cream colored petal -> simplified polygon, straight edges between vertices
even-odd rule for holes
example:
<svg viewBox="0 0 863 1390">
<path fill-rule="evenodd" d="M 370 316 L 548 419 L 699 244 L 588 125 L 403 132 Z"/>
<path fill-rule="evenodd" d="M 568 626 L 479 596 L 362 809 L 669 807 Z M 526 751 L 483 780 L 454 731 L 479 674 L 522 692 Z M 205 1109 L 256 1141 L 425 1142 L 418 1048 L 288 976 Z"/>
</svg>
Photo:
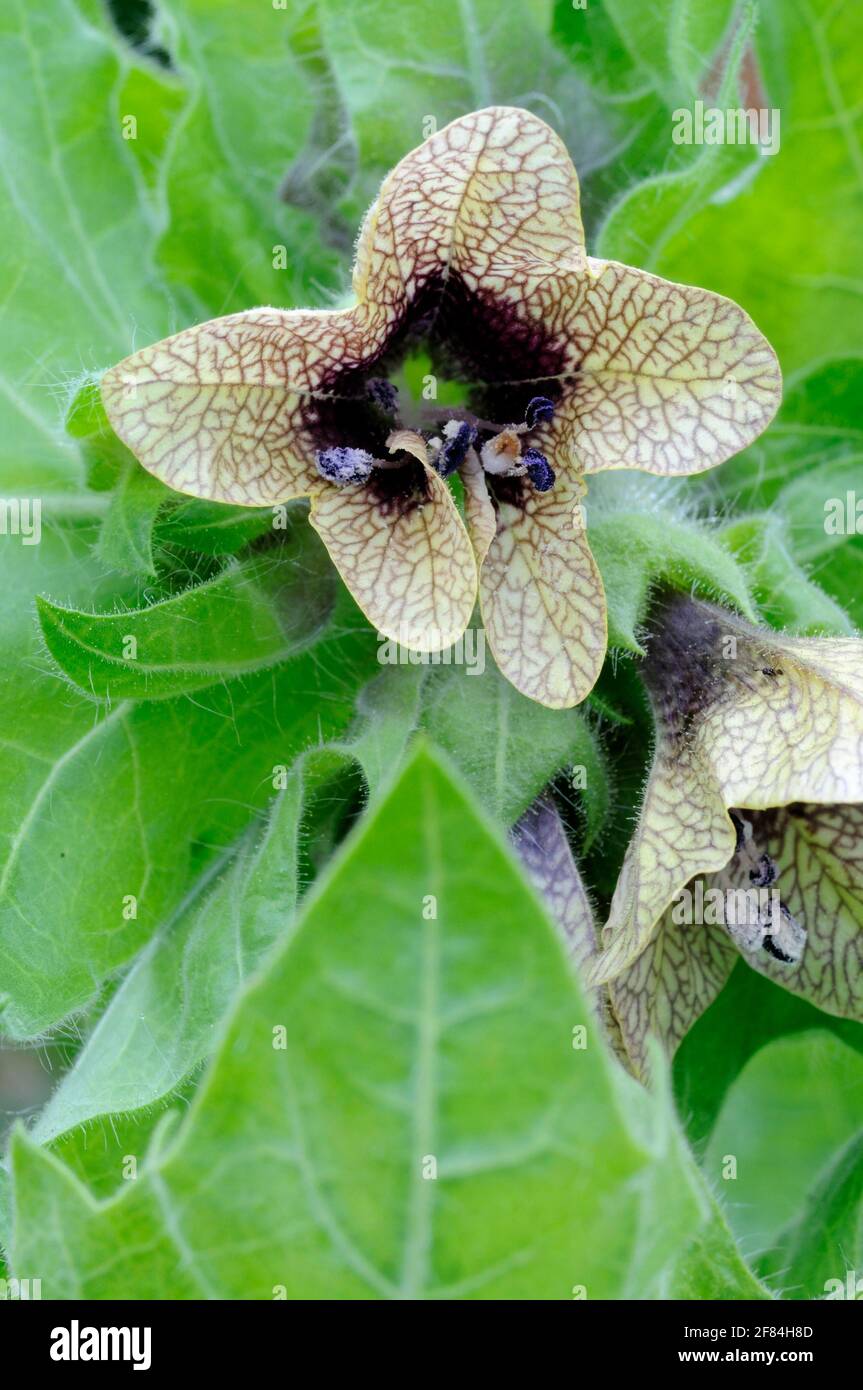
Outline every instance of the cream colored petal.
<svg viewBox="0 0 863 1390">
<path fill-rule="evenodd" d="M 585 698 L 602 669 L 607 639 L 605 600 L 599 573 L 587 544 L 581 501 L 585 488 L 579 479 L 562 473 L 551 491 L 538 493 L 523 479 L 504 480 L 508 487 L 496 490 L 496 531 L 480 570 L 480 597 L 486 634 L 497 665 L 510 682 L 523 694 L 551 708 L 569 708 Z"/>
<path fill-rule="evenodd" d="M 570 300 L 564 316 L 579 368 L 564 404 L 582 472 L 628 468 L 666 475 L 695 473 L 711 468 L 745 447 L 770 424 L 781 400 L 781 374 L 774 351 L 749 318 L 734 302 L 702 289 L 676 284 L 621 264 L 588 259 L 586 274 L 570 279 Z"/>
<path fill-rule="evenodd" d="M 746 816 L 752 826 L 754 846 L 771 857 L 778 873 L 774 886 L 780 902 L 807 933 L 802 958 L 796 963 L 779 961 L 762 948 L 740 951 L 751 966 L 828 1013 L 863 1021 L 863 805 L 820 805 L 797 803 L 787 807 Z"/>
<path fill-rule="evenodd" d="M 353 282 L 358 299 L 401 312 L 433 281 L 458 279 L 467 289 L 511 302 L 528 318 L 542 317 L 548 306 L 548 281 L 568 272 L 581 270 L 585 263 L 577 177 L 565 145 L 548 125 L 530 112 L 514 108 L 492 107 L 456 119 L 405 157 L 385 180 L 378 198 L 367 215 L 359 241 Z"/>
<path fill-rule="evenodd" d="M 476 566 L 470 542 L 447 485 L 432 469 L 427 469 L 427 498 L 380 500 L 371 487 L 321 487 L 313 497 L 310 518 L 357 603 L 378 631 L 413 651 L 430 652 L 446 649 L 463 634 L 473 611 L 477 587 Z"/>
<path fill-rule="evenodd" d="M 607 986 L 623 1042 L 635 1074 L 646 1081 L 649 1076 L 649 1037 L 659 1039 L 667 1056 L 671 1057 L 689 1029 L 714 1000 L 726 982 L 736 960 L 736 952 L 723 926 L 697 923 L 676 923 L 668 910 L 649 944 L 632 964 L 609 982 Z"/>
<path fill-rule="evenodd" d="M 863 800 L 863 641 L 851 638 L 821 639 L 785 639 L 769 634 L 747 652 L 742 638 L 742 665 L 748 664 L 749 671 L 740 671 L 733 698 L 713 707 L 704 722 L 703 747 L 718 771 L 726 806 L 773 808 L 793 801 L 854 802 Z M 732 636 L 748 626 L 733 624 L 727 629 Z M 734 663 L 729 663 L 729 673 L 735 675 Z"/>
<path fill-rule="evenodd" d="M 326 417 L 346 377 L 376 352 L 388 331 L 380 316 L 363 311 L 289 311 L 257 309 L 211 321 L 178 334 L 132 355 L 104 374 L 100 391 L 113 428 L 148 470 L 180 493 L 242 505 L 265 506 L 309 493 L 316 482 L 315 450 L 325 444 L 352 443 L 326 433 Z"/>
<path fill-rule="evenodd" d="M 795 802 L 863 802 L 863 643 L 855 639 L 787 639 L 751 625 L 723 610 L 676 595 L 654 634 L 645 671 L 657 714 L 657 747 L 636 831 L 626 855 L 603 935 L 604 951 L 594 973 L 597 980 L 608 979 L 626 969 L 647 946 L 665 909 L 693 875 L 723 870 L 734 852 L 736 836 L 727 808 L 763 809 Z"/>
<path fill-rule="evenodd" d="M 482 566 L 497 529 L 496 515 L 485 480 L 485 474 L 475 452 L 470 450 L 460 470 L 460 474 L 464 489 L 465 516 L 478 567 Z"/>
<path fill-rule="evenodd" d="M 425 467 L 429 466 L 428 446 L 424 437 L 416 431 L 402 428 L 391 432 L 386 439 L 386 446 L 389 453 L 395 455 L 401 451 L 409 454 L 416 459 Z"/>
<path fill-rule="evenodd" d="M 715 772 L 698 749 L 686 744 L 677 747 L 661 736 L 645 793 L 637 827 L 626 853 L 602 936 L 604 949 L 591 974 L 595 981 L 612 979 L 633 966 L 655 936 L 657 923 L 671 902 L 693 876 L 723 868 L 734 852 L 736 837 Z"/>
</svg>

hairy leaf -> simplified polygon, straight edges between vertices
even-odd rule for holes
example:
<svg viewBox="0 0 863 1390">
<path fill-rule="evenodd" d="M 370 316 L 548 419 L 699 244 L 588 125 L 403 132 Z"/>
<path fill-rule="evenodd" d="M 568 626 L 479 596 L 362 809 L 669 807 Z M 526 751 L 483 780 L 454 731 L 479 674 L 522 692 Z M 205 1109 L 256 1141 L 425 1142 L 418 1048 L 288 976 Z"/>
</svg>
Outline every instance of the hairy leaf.
<svg viewBox="0 0 863 1390">
<path fill-rule="evenodd" d="M 182 897 L 190 871 L 197 871 L 238 835 L 265 800 L 274 764 L 289 763 L 302 748 L 343 730 L 352 716 L 355 691 L 375 666 L 369 634 L 353 624 L 286 666 L 212 688 L 204 697 L 118 703 L 108 711 L 62 687 L 40 659 L 32 613 L 32 593 L 49 589 L 69 606 L 85 599 L 129 604 L 129 592 L 109 587 L 86 555 L 87 530 L 45 531 L 39 547 L 0 547 L 7 601 L 0 612 L 0 641 L 20 659 L 0 674 L 0 707 L 5 731 L 0 748 L 4 794 L 0 808 L 0 1002 L 3 1028 L 19 1038 L 36 1035 L 93 999 L 106 978 L 136 954 Z"/>
<path fill-rule="evenodd" d="M 708 1181 L 726 1194 L 728 1218 L 745 1254 L 762 1253 L 765 1269 L 773 1268 L 784 1291 L 786 1274 L 777 1263 L 777 1247 L 788 1224 L 804 1215 L 808 1199 L 818 1190 L 820 1171 L 832 1163 L 837 1152 L 858 1132 L 863 1104 L 863 1056 L 828 1034 L 817 1030 L 771 1041 L 751 1059 L 729 1090 L 701 1164 Z M 836 1274 L 844 1274 L 844 1262 Z"/>
<path fill-rule="evenodd" d="M 755 38 L 760 70 L 759 92 L 745 105 L 779 113 L 778 152 L 752 161 L 752 146 L 705 144 L 701 158 L 706 170 L 720 169 L 718 185 L 712 174 L 681 198 L 681 185 L 657 179 L 654 189 L 641 185 L 615 210 L 601 242 L 602 253 L 629 259 L 631 246 L 639 246 L 640 261 L 664 275 L 701 283 L 737 299 L 755 316 L 777 350 L 787 373 L 832 356 L 859 353 L 858 232 L 863 196 L 859 174 L 859 148 L 863 118 L 857 97 L 856 55 L 863 39 L 863 11 L 856 5 L 835 5 L 832 0 L 762 0 Z M 837 170 L 854 168 L 853 176 L 842 179 Z M 748 154 L 747 178 L 737 178 Z"/>
<path fill-rule="evenodd" d="M 860 1298 L 860 1266 L 863 1255 L 863 1132 L 857 1131 L 822 1173 L 810 1194 L 800 1219 L 784 1235 L 775 1258 L 766 1263 L 774 1266 L 783 1282 L 787 1297 L 806 1298 Z"/>
<path fill-rule="evenodd" d="M 0 15 L 0 125 L 6 133 L 0 155 L 6 187 L 0 218 L 0 237 L 5 248 L 2 299 L 4 307 L 2 370 L 5 415 L 0 448 L 3 488 L 23 492 L 65 490 L 79 481 L 75 451 L 63 440 L 55 398 L 83 368 L 95 368 L 130 350 L 135 340 L 163 334 L 170 326 L 169 298 L 149 271 L 155 237 L 155 214 L 129 140 L 123 140 L 120 93 L 138 66 L 109 23 L 100 5 L 51 0 L 35 8 L 24 0 L 11 0 Z M 165 88 L 154 72 L 137 90 L 141 141 L 148 140 L 153 95 Z"/>
<path fill-rule="evenodd" d="M 601 571 L 608 607 L 609 645 L 643 655 L 645 651 L 639 635 L 648 613 L 648 603 L 652 589 L 663 582 L 688 591 L 697 585 L 705 594 L 731 603 L 745 614 L 754 617 L 744 572 L 713 535 L 702 527 L 676 520 L 659 511 L 650 516 L 601 506 L 589 523 L 590 542 Z"/>
<path fill-rule="evenodd" d="M 292 929 L 296 904 L 305 885 L 301 878 L 301 844 L 310 827 L 316 796 L 324 797 L 335 773 L 356 763 L 374 794 L 401 759 L 416 719 L 416 684 L 391 672 L 377 678 L 363 695 L 374 711 L 361 717 L 354 734 L 337 744 L 303 753 L 291 769 L 277 768 L 272 781 L 281 787 L 263 825 L 252 825 L 242 838 L 209 864 L 175 912 L 140 953 L 34 1127 L 33 1136 L 44 1143 L 96 1117 L 143 1110 L 170 1095 L 209 1055 L 220 1024 L 241 985 L 258 967 L 268 948 Z"/>
<path fill-rule="evenodd" d="M 165 699 L 264 670 L 292 657 L 320 632 L 331 612 L 334 595 L 333 576 L 322 547 L 310 544 L 308 529 L 300 523 L 287 544 L 244 563 L 234 563 L 215 578 L 140 609 L 91 614 L 39 599 L 37 604 L 42 630 L 50 653 L 75 686 L 99 699 Z"/>
<path fill-rule="evenodd" d="M 317 98 L 310 75 L 291 45 L 308 7 L 296 0 L 279 7 L 247 0 L 214 5 L 208 0 L 165 0 L 160 7 L 162 35 L 190 92 L 177 139 L 170 146 L 164 175 L 169 221 L 158 248 L 158 262 L 191 315 L 224 314 L 251 305 L 316 302 L 339 281 L 335 253 L 320 235 L 312 214 L 289 205 L 280 195 L 282 180 L 303 146 L 313 123 Z"/>
<path fill-rule="evenodd" d="M 432 668 L 424 693 L 422 722 L 431 736 L 454 760 L 489 812 L 504 825 L 510 826 L 548 782 L 562 771 L 580 795 L 587 816 L 588 835 L 596 833 L 606 813 L 607 783 L 597 740 L 583 715 L 578 710 L 552 711 L 527 699 L 504 679 L 489 659 L 481 671 L 478 660 L 472 665 Z M 481 631 L 470 634 L 481 641 Z"/>
<path fill-rule="evenodd" d="M 761 1283 L 744 1259 L 730 1229 L 722 1207 L 713 1199 L 710 1219 L 682 1254 L 671 1271 L 665 1297 L 675 1299 L 702 1300 L 769 1300 L 773 1296 L 765 1284 Z"/>
<path fill-rule="evenodd" d="M 163 517 L 157 528 L 157 536 L 162 543 L 174 545 L 190 550 L 218 556 L 235 553 L 273 529 L 273 513 L 271 509 L 252 509 L 192 498 L 182 500 Z"/>
<path fill-rule="evenodd" d="M 852 623 L 841 607 L 818 587 L 795 560 L 790 550 L 786 528 L 777 517 L 768 515 L 747 518 L 724 527 L 720 538 L 749 570 L 753 592 L 766 620 L 776 627 L 787 627 L 800 634 L 847 634 L 854 631 Z"/>
<path fill-rule="evenodd" d="M 13 1147 L 16 1204 L 13 1266 L 45 1269 L 45 1296 L 272 1297 L 282 1289 L 288 1298 L 570 1298 L 577 1283 L 593 1297 L 650 1295 L 674 1250 L 694 1233 L 705 1209 L 662 1097 L 647 1098 L 594 1044 L 576 1052 L 568 1040 L 586 1008 L 551 927 L 502 845 L 435 759 L 422 752 L 356 835 L 309 903 L 296 930 L 239 1005 L 206 1082 L 182 1126 L 147 1154 L 137 1180 L 99 1206 L 68 1171 L 19 1133 Z M 385 882 L 388 911 L 380 912 L 376 894 Z M 243 1232 L 241 1241 L 225 1243 L 224 1230 Z"/>
</svg>

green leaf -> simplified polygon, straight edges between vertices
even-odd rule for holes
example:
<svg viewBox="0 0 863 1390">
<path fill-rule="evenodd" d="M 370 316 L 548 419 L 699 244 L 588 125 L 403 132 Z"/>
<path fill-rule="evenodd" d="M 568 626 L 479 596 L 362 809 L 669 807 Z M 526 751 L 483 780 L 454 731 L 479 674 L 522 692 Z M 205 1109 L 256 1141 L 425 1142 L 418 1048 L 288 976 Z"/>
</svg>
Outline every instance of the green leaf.
<svg viewBox="0 0 863 1390">
<path fill-rule="evenodd" d="M 710 1218 L 674 1266 L 666 1296 L 672 1299 L 705 1300 L 770 1300 L 772 1295 L 751 1270 L 742 1256 L 719 1204 L 713 1199 Z"/>
<path fill-rule="evenodd" d="M 100 388 L 101 372 L 88 373 L 82 382 L 78 385 L 69 402 L 64 421 L 65 430 L 73 439 L 84 440 L 92 437 L 109 436 L 112 431 L 102 400 Z"/>
<path fill-rule="evenodd" d="M 273 526 L 273 509 L 248 508 L 198 499 L 184 499 L 160 519 L 156 531 L 158 542 L 216 556 L 232 554 L 271 531 Z"/>
<path fill-rule="evenodd" d="M 154 577 L 156 569 L 153 553 L 153 530 L 157 515 L 170 493 L 161 482 L 131 459 L 126 463 L 111 497 L 109 507 L 102 523 L 97 551 L 100 560 L 108 569 Z"/>
<path fill-rule="evenodd" d="M 0 672 L 0 778 L 5 789 L 0 806 L 0 1007 L 3 1029 L 17 1037 L 33 1037 L 91 1000 L 107 977 L 135 955 L 181 899 L 188 879 L 238 836 L 265 801 L 275 764 L 290 764 L 301 749 L 342 732 L 352 718 L 355 692 L 374 669 L 374 642 L 354 621 L 286 665 L 211 688 L 204 697 L 117 704 L 108 713 L 46 673 L 32 616 L 32 592 L 47 589 L 73 604 L 84 599 L 128 605 L 129 593 L 104 581 L 88 556 L 91 528 L 47 528 L 38 547 L 0 546 L 0 571 L 6 600 L 0 610 L 0 647 L 18 657 Z"/>
<path fill-rule="evenodd" d="M 863 497 L 860 485 L 862 454 L 846 453 L 794 478 L 778 494 L 775 505 L 781 513 L 792 536 L 795 553 L 817 576 L 819 582 L 851 616 L 859 628 L 863 626 L 863 507 L 857 513 Z"/>
<path fill-rule="evenodd" d="M 182 1125 L 150 1147 L 135 1181 L 98 1206 L 71 1173 L 19 1131 L 13 1142 L 15 1197 L 14 1267 L 45 1270 L 45 1297 L 274 1297 L 283 1289 L 288 1298 L 571 1298 L 574 1284 L 585 1286 L 589 1297 L 651 1296 L 673 1256 L 692 1236 L 706 1208 L 661 1094 L 651 1098 L 620 1072 L 594 1037 L 584 1050 L 571 1047 L 573 1025 L 586 1017 L 585 1006 L 553 930 L 504 847 L 436 759 L 420 751 L 384 802 L 365 820 L 308 904 L 296 929 L 241 1000 L 206 1080 Z"/>
<path fill-rule="evenodd" d="M 33 1136 L 43 1143 L 93 1118 L 142 1110 L 173 1092 L 201 1063 L 211 1050 L 214 1032 L 239 988 L 272 942 L 290 928 L 298 891 L 297 868 L 301 814 L 305 799 L 305 776 L 301 765 L 274 804 L 264 830 L 251 827 L 240 842 L 212 861 L 179 908 L 139 955 L 34 1127 Z"/>
<path fill-rule="evenodd" d="M 668 23 L 666 14 L 631 0 L 612 0 L 611 6 L 621 45 L 625 45 L 643 84 L 647 82 L 662 99 L 662 125 L 656 111 L 645 132 L 653 137 L 649 171 L 609 211 L 599 232 L 598 255 L 655 270 L 669 240 L 708 200 L 724 201 L 758 173 L 757 152 L 750 145 L 682 144 L 674 137 L 684 113 L 693 113 L 695 101 L 724 108 L 752 104 L 750 93 L 745 90 L 743 60 L 752 38 L 756 11 L 752 0 L 728 0 L 707 10 L 695 0 L 681 0 Z M 661 174 L 654 174 L 656 142 L 660 138 L 671 150 Z M 644 150 L 643 134 L 637 144 Z"/>
<path fill-rule="evenodd" d="M 601 115 L 622 117 L 613 158 L 597 167 L 583 161 L 579 166 L 589 243 L 593 245 L 593 224 L 608 213 L 631 189 L 644 187 L 649 200 L 663 197 L 665 178 L 693 166 L 701 149 L 670 141 L 676 113 L 725 81 L 734 83 L 751 22 L 749 5 L 723 0 L 705 7 L 699 0 L 678 0 L 671 10 L 663 6 L 646 6 L 639 0 L 612 0 L 578 10 L 570 0 L 555 0 L 553 37 L 564 49 L 582 79 L 602 96 Z M 663 176 L 654 181 L 660 150 Z M 638 265 L 644 247 L 631 260 Z"/>
<path fill-rule="evenodd" d="M 166 1101 L 129 1114 L 113 1112 L 105 1118 L 97 1117 L 84 1128 L 74 1130 L 58 1138 L 52 1145 L 52 1152 L 98 1196 L 110 1197 L 121 1182 L 134 1180 L 134 1172 L 128 1160 L 144 1152 L 158 1131 L 159 1139 L 180 1117 L 180 1108 L 169 1109 Z M 194 1084 L 190 1084 L 172 1094 L 171 1101 L 174 1107 L 189 1103 L 194 1093 Z"/>
<path fill-rule="evenodd" d="M 589 516 L 589 541 L 601 572 L 607 600 L 609 645 L 645 655 L 637 633 L 646 617 L 651 588 L 661 581 L 687 591 L 697 584 L 704 596 L 726 601 L 754 619 L 744 572 L 714 536 L 702 526 L 677 520 L 657 510 L 654 514 L 612 510 L 603 504 L 602 510 Z"/>
<path fill-rule="evenodd" d="M 787 1225 L 801 1214 L 819 1172 L 859 1129 L 863 1094 L 863 1056 L 826 1031 L 815 1030 L 771 1041 L 751 1058 L 729 1090 L 704 1155 L 703 1166 L 709 1184 L 724 1184 L 732 1226 L 744 1249 L 768 1252 L 767 1265 L 772 1264 L 770 1253 Z M 731 1159 L 736 1162 L 736 1178 L 722 1182 Z"/>
<path fill-rule="evenodd" d="M 416 731 L 420 720 L 422 685 L 418 671 L 399 669 L 382 671 L 359 691 L 357 702 L 358 719 L 349 737 L 342 740 L 338 746 L 353 757 L 360 765 L 371 798 L 376 797 L 398 772 L 409 740 Z"/>
<path fill-rule="evenodd" d="M 187 100 L 186 88 L 174 73 L 149 62 L 127 68 L 118 95 L 118 107 L 133 138 L 128 141 L 129 152 L 136 159 L 148 190 L 158 198 L 159 183 L 170 140 Z M 127 123 L 130 116 L 134 118 L 134 128 Z"/>
<path fill-rule="evenodd" d="M 67 434 L 81 443 L 89 487 L 99 491 L 112 491 L 96 552 L 106 568 L 147 577 L 155 576 L 156 570 L 153 551 L 153 530 L 159 510 L 173 495 L 160 481 L 145 471 L 112 430 L 102 403 L 99 386 L 100 374 L 95 373 L 88 376 L 75 393 L 67 410 L 65 425 Z"/>
<path fill-rule="evenodd" d="M 734 145 L 706 146 L 694 161 L 682 169 L 645 178 L 612 208 L 599 233 L 597 253 L 605 259 L 616 260 L 687 283 L 682 275 L 672 276 L 665 266 L 680 228 L 687 226 L 708 203 L 725 201 L 736 184 L 759 172 L 760 166 L 751 148 Z"/>
<path fill-rule="evenodd" d="M 704 145 L 704 177 L 692 184 L 688 171 L 677 183 L 659 176 L 615 208 L 601 239 L 601 254 L 630 261 L 664 276 L 726 294 L 748 310 L 777 351 L 786 374 L 833 356 L 859 353 L 859 229 L 863 207 L 860 154 L 863 114 L 858 98 L 857 54 L 863 43 L 863 8 L 824 0 L 761 0 L 755 41 L 766 96 L 748 104 L 780 111 L 779 152 L 748 163 L 743 179 L 732 168 L 752 147 Z"/>
<path fill-rule="evenodd" d="M 295 655 L 322 629 L 332 610 L 336 582 L 323 547 L 301 520 L 284 546 L 243 562 L 232 562 L 227 570 L 208 581 L 140 609 L 90 614 L 38 598 L 37 608 L 46 646 L 66 676 L 81 690 L 105 701 L 171 698 L 272 667 Z"/>
<path fill-rule="evenodd" d="M 254 824 L 238 842 L 208 866 L 173 915 L 138 956 L 32 1130 L 42 1144 L 97 1117 L 140 1111 L 168 1097 L 209 1056 L 218 1026 L 241 985 L 258 966 L 270 945 L 289 933 L 301 888 L 301 844 L 314 820 L 316 798 L 328 798 L 334 774 L 356 764 L 373 797 L 400 762 L 416 722 L 417 682 L 401 671 L 382 672 L 361 694 L 360 706 L 375 710 L 361 715 L 354 733 L 336 744 L 302 753 L 289 774 L 285 768 L 274 769 L 273 783 L 281 787 L 262 829 Z M 83 1167 L 77 1144 L 71 1144 L 79 1169 Z"/>
<path fill-rule="evenodd" d="M 307 7 L 298 0 L 289 0 L 285 8 L 250 0 L 165 0 L 160 7 L 161 35 L 189 88 L 190 98 L 168 156 L 164 177 L 169 221 L 159 246 L 158 260 L 191 316 L 220 315 L 260 304 L 308 302 L 312 285 L 317 298 L 341 279 L 338 253 L 326 245 L 312 214 L 287 204 L 280 196 L 280 184 L 303 148 L 314 118 L 317 98 L 309 74 L 291 44 Z"/>
<path fill-rule="evenodd" d="M 801 1298 L 848 1297 L 849 1280 L 855 1291 L 863 1259 L 863 1131 L 858 1131 L 839 1152 L 821 1175 L 810 1195 L 800 1219 L 784 1235 L 775 1258 L 769 1263 L 782 1281 L 786 1297 Z"/>
<path fill-rule="evenodd" d="M 4 1252 L 8 1250 L 11 1237 L 11 1178 L 6 1168 L 0 1166 L 0 1278 L 5 1277 L 9 1268 L 4 1259 Z"/>
<path fill-rule="evenodd" d="M 863 1054 L 863 1025 L 826 1014 L 757 973 L 742 960 L 737 963 L 724 990 L 685 1037 L 673 1061 L 674 1089 L 679 1113 L 684 1117 L 690 1142 L 699 1149 L 709 1137 L 726 1094 L 750 1058 L 770 1041 L 783 1035 L 820 1029 L 828 1030 L 850 1047 Z"/>
<path fill-rule="evenodd" d="M 386 172 L 427 135 L 465 112 L 500 103 L 531 108 L 562 131 L 578 168 L 593 168 L 610 158 L 627 128 L 624 113 L 601 107 L 593 93 L 558 52 L 550 40 L 552 6 L 548 0 L 471 0 L 453 7 L 416 6 L 396 12 L 380 0 L 320 0 L 321 41 L 332 68 L 356 148 L 358 170 L 341 205 L 349 224 L 361 216 Z"/>
<path fill-rule="evenodd" d="M 786 537 L 786 527 L 778 516 L 772 515 L 747 518 L 724 527 L 720 533 L 721 540 L 748 569 L 753 594 L 765 619 L 776 628 L 787 627 L 800 634 L 846 635 L 854 631 L 853 624 L 837 603 L 812 582 L 793 558 Z"/>
<path fill-rule="evenodd" d="M 736 0 L 722 0 L 708 7 L 695 0 L 679 0 L 670 15 L 660 6 L 646 6 L 639 0 L 606 0 L 602 7 L 604 24 L 600 31 L 601 45 L 594 37 L 592 50 L 600 61 L 610 65 L 616 79 L 628 72 L 630 86 L 648 81 L 670 108 L 683 94 L 695 91 L 700 78 L 705 77 L 713 55 L 720 45 L 734 10 L 739 7 Z M 573 21 L 588 31 L 593 27 L 593 15 L 573 12 Z"/>
<path fill-rule="evenodd" d="M 435 667 L 429 673 L 423 700 L 423 725 L 435 742 L 448 753 L 490 814 L 504 826 L 511 826 L 549 781 L 564 769 L 584 796 L 588 836 L 597 833 L 607 808 L 607 778 L 596 738 L 579 709 L 551 710 L 524 697 L 502 677 L 489 656 L 483 670 L 476 666 Z"/>
<path fill-rule="evenodd" d="M 645 55 L 630 53 L 624 43 L 630 24 L 618 25 L 619 10 L 607 4 L 592 10 L 579 10 L 568 0 L 556 0 L 553 12 L 552 35 L 585 80 L 601 92 L 606 99 L 612 96 L 629 104 L 644 98 L 646 94 L 665 110 L 652 82 L 645 82 L 645 73 L 640 61 Z M 626 15 L 627 22 L 634 16 Z"/>
<path fill-rule="evenodd" d="M 83 366 L 98 367 L 128 354 L 136 341 L 160 338 L 170 327 L 170 304 L 151 273 L 156 216 L 129 140 L 123 140 L 121 103 L 128 77 L 140 66 L 106 21 L 102 6 L 87 0 L 49 0 L 37 7 L 14 0 L 0 14 L 0 126 L 10 134 L 0 152 L 7 191 L 0 214 L 0 238 L 5 249 L 0 284 L 4 315 L 0 372 L 7 409 L 0 447 L 0 474 L 4 491 L 64 490 L 78 483 L 79 469 L 74 449 L 62 439 L 54 398 Z M 165 85 L 151 72 L 149 90 Z M 148 139 L 146 124 L 138 138 Z"/>
</svg>

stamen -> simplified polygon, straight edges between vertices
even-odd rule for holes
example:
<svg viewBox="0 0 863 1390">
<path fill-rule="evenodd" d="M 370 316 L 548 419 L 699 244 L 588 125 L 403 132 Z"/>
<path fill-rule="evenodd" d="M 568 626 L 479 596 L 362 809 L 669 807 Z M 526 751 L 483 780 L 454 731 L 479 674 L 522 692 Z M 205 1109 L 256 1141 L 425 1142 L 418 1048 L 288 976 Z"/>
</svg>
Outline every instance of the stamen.
<svg viewBox="0 0 863 1390">
<path fill-rule="evenodd" d="M 526 467 L 528 475 L 536 491 L 541 492 L 549 491 L 554 485 L 556 476 L 554 471 L 547 459 L 541 452 L 535 449 L 527 449 L 523 456 L 523 462 Z"/>
<path fill-rule="evenodd" d="M 434 466 L 442 477 L 447 478 L 463 464 L 468 450 L 473 444 L 477 435 L 477 430 L 472 424 L 451 419 L 445 426 L 443 432 L 445 441 L 434 459 Z"/>
<path fill-rule="evenodd" d="M 752 823 L 737 811 L 728 811 L 736 833 L 735 858 L 731 864 L 748 870 L 749 881 L 757 891 L 771 889 L 768 902 L 762 908 L 759 902 L 755 921 L 726 920 L 726 926 L 731 936 L 744 950 L 753 952 L 760 947 L 768 954 L 784 964 L 797 964 L 802 957 L 807 943 L 807 932 L 805 926 L 797 921 L 779 897 L 777 885 L 779 878 L 778 866 L 769 853 L 760 851 L 756 843 Z M 734 878 L 734 869 L 729 866 Z"/>
<path fill-rule="evenodd" d="M 525 420 L 528 430 L 534 430 L 539 424 L 551 422 L 555 412 L 554 404 L 549 398 L 538 396 L 529 401 L 525 411 Z"/>
<path fill-rule="evenodd" d="M 481 450 L 481 462 L 485 471 L 493 475 L 504 476 L 515 476 L 523 474 L 525 470 L 520 457 L 520 444 L 516 430 L 506 429 L 484 443 Z"/>
<path fill-rule="evenodd" d="M 366 382 L 366 392 L 371 401 L 387 414 L 395 414 L 398 407 L 398 388 L 386 379 L 380 378 L 373 378 Z"/>
<path fill-rule="evenodd" d="M 337 446 L 317 451 L 316 460 L 318 470 L 322 477 L 338 485 L 362 484 L 369 480 L 375 461 L 374 457 L 363 449 Z"/>
</svg>

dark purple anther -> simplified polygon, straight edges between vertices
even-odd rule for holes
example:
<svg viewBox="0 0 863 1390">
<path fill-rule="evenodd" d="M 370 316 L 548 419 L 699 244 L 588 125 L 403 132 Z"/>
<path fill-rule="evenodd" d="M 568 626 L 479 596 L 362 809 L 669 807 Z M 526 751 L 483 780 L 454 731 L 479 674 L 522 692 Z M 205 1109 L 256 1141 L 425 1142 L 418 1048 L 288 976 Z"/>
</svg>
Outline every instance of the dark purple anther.
<svg viewBox="0 0 863 1390">
<path fill-rule="evenodd" d="M 545 456 L 536 449 L 527 449 L 521 458 L 526 467 L 528 475 L 535 489 L 539 492 L 549 491 L 553 487 L 555 480 L 555 473 Z"/>
<path fill-rule="evenodd" d="M 468 422 L 462 422 L 454 434 L 447 436 L 435 462 L 436 469 L 444 478 L 449 477 L 464 462 L 467 451 L 473 444 L 477 435 L 476 428 Z"/>
<path fill-rule="evenodd" d="M 364 450 L 351 447 L 333 447 L 316 452 L 316 462 L 319 473 L 327 480 L 338 485 L 358 484 L 366 482 L 370 476 L 374 465 L 374 457 Z"/>
<path fill-rule="evenodd" d="M 394 414 L 398 405 L 398 389 L 387 380 L 374 378 L 369 380 L 366 384 L 366 392 L 371 401 L 387 414 Z"/>
<path fill-rule="evenodd" d="M 533 430 L 537 425 L 550 422 L 553 418 L 555 409 L 554 403 L 548 398 L 540 396 L 536 396 L 529 401 L 525 413 L 525 422 L 529 430 Z"/>
</svg>

